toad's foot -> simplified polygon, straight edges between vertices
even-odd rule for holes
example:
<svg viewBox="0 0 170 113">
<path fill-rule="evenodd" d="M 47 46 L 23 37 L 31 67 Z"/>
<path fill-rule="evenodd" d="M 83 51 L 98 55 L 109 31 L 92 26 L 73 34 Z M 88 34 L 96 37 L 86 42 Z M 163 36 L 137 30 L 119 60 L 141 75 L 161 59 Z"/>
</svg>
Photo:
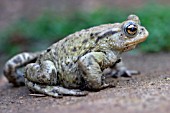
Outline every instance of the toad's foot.
<svg viewBox="0 0 170 113">
<path fill-rule="evenodd" d="M 108 74 L 106 74 L 115 78 L 122 77 L 132 77 L 132 75 L 136 75 L 140 74 L 140 72 L 135 70 L 131 70 L 127 69 L 127 68 L 122 61 L 120 62 L 118 62 L 115 66 L 115 67 L 110 68 L 110 70 Z"/>
<path fill-rule="evenodd" d="M 61 95 L 65 95 L 80 96 L 84 96 L 88 94 L 87 92 L 79 90 L 69 89 L 59 86 L 55 86 L 45 85 L 34 83 L 30 81 L 27 79 L 25 79 L 25 83 L 31 91 L 40 93 L 54 97 L 59 98 L 63 96 Z"/>
<path fill-rule="evenodd" d="M 136 70 L 118 70 L 116 71 L 112 71 L 111 76 L 116 78 L 119 77 L 133 77 L 131 76 L 136 75 L 140 74 L 140 72 Z"/>
<path fill-rule="evenodd" d="M 126 77 L 133 77 L 131 76 L 136 75 L 140 74 L 140 72 L 136 70 L 120 69 L 118 70 L 111 69 L 107 69 L 104 73 L 104 77 L 107 78 L 114 77 L 112 78 Z"/>
</svg>

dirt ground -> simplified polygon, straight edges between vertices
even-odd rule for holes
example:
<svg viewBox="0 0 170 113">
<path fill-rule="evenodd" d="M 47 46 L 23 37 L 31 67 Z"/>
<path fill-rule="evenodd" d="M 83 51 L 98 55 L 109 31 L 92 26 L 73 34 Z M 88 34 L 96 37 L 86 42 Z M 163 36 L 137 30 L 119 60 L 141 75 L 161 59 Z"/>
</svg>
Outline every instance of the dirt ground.
<svg viewBox="0 0 170 113">
<path fill-rule="evenodd" d="M 89 95 L 82 97 L 77 97 L 67 96 L 63 98 L 59 99 L 54 98 L 50 97 L 37 97 L 29 96 L 30 92 L 26 87 L 14 88 L 3 78 L 0 79 L 0 113 L 47 113 L 47 112 L 52 113 L 96 113 L 94 112 L 101 113 L 114 113 L 112 112 L 119 113 L 170 113 L 170 53 L 163 53 L 159 54 L 135 55 L 137 56 L 127 55 L 123 56 L 125 62 L 130 69 L 136 69 L 141 71 L 141 74 L 132 78 L 133 79 L 127 80 L 123 79 L 119 81 L 119 84 L 114 88 L 109 88 L 102 90 L 98 92 L 90 92 Z"/>
</svg>

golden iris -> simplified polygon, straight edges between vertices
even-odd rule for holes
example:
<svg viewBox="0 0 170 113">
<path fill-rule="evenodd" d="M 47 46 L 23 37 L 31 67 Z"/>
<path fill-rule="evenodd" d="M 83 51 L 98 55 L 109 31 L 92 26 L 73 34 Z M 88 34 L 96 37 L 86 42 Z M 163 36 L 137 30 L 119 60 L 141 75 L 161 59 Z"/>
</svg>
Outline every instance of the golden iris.
<svg viewBox="0 0 170 113">
<path fill-rule="evenodd" d="M 129 22 L 129 23 L 125 25 L 124 30 L 127 36 L 132 37 L 133 37 L 137 34 L 138 28 L 138 26 L 133 22 Z"/>
</svg>

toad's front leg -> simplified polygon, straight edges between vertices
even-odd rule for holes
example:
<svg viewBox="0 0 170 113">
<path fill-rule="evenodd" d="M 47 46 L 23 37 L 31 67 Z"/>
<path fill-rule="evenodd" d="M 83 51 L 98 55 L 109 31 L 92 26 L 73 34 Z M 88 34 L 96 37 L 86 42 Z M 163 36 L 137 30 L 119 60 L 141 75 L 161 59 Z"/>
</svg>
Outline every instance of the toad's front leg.
<svg viewBox="0 0 170 113">
<path fill-rule="evenodd" d="M 92 52 L 90 53 L 89 53 L 80 58 L 79 62 L 78 62 L 80 69 L 80 70 L 84 71 L 82 72 L 83 74 L 83 78 L 85 82 L 86 87 L 91 90 L 99 90 L 106 87 L 111 86 L 108 84 L 106 84 L 104 79 L 105 77 L 103 75 L 103 70 L 106 68 L 111 64 L 116 61 L 116 59 L 112 59 L 112 62 L 110 58 L 109 60 L 107 56 L 105 53 L 101 52 Z"/>
<path fill-rule="evenodd" d="M 124 64 L 121 60 L 122 59 L 119 60 L 114 64 L 110 67 L 110 71 L 107 71 L 109 72 L 104 74 L 107 76 L 111 76 L 115 78 L 122 77 L 133 77 L 131 76 L 140 74 L 140 72 L 136 70 L 129 70 Z"/>
</svg>

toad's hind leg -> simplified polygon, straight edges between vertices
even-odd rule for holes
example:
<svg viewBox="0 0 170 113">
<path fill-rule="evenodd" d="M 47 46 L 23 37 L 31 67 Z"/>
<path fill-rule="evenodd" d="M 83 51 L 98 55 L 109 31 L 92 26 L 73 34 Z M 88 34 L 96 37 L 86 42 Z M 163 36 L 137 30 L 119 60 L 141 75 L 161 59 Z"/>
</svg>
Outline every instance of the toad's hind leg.
<svg viewBox="0 0 170 113">
<path fill-rule="evenodd" d="M 69 89 L 59 86 L 41 85 L 43 84 L 34 83 L 30 81 L 26 78 L 25 77 L 25 82 L 29 89 L 31 89 L 31 91 L 41 93 L 45 95 L 48 95 L 54 97 L 62 97 L 62 95 L 66 95 L 79 96 L 84 96 L 88 94 L 87 92 L 79 90 Z"/>
<path fill-rule="evenodd" d="M 53 62 L 48 60 L 44 60 L 46 61 L 42 61 L 41 64 L 35 63 L 28 64 L 25 69 L 25 81 L 26 87 L 27 85 L 29 89 L 35 92 L 42 93 L 46 95 L 52 96 L 54 97 L 58 97 L 62 95 L 69 95 L 82 96 L 87 94 L 88 93 L 78 90 L 67 89 L 60 86 L 56 86 L 58 83 L 57 78 L 57 70 Z"/>
<path fill-rule="evenodd" d="M 6 77 L 7 78 L 9 82 L 14 84 L 14 86 L 19 86 L 24 85 L 24 74 L 23 67 L 29 63 L 32 62 L 34 62 L 40 53 L 39 52 L 35 53 L 31 53 L 23 52 L 25 53 L 21 53 L 13 57 L 7 61 L 4 67 L 3 72 Z"/>
<path fill-rule="evenodd" d="M 49 60 L 44 60 L 46 61 L 42 61 L 38 63 L 36 62 L 37 63 L 32 63 L 28 64 L 25 68 L 25 78 L 26 78 L 31 81 L 36 83 L 47 84 L 54 85 L 52 84 L 57 84 L 57 70 L 53 62 Z"/>
</svg>

